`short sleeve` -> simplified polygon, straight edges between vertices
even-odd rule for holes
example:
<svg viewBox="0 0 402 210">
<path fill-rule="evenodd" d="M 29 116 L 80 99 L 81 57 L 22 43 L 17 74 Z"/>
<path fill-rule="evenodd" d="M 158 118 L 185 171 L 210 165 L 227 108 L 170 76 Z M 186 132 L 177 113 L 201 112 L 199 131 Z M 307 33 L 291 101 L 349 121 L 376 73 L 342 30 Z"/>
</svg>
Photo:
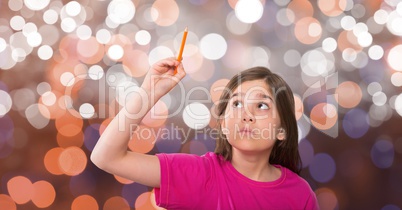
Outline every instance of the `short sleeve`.
<svg viewBox="0 0 402 210">
<path fill-rule="evenodd" d="M 210 165 L 206 158 L 190 154 L 166 154 L 162 153 L 157 155 L 160 162 L 161 174 L 160 188 L 155 188 L 155 199 L 158 206 L 169 209 L 190 209 L 195 208 L 200 201 L 204 193 L 208 192 L 208 180 L 210 180 L 211 172 Z"/>
<path fill-rule="evenodd" d="M 320 209 L 318 203 L 315 193 L 312 191 L 311 190 L 310 197 L 309 195 L 306 205 L 307 206 L 303 209 L 308 210 L 318 210 Z"/>
</svg>

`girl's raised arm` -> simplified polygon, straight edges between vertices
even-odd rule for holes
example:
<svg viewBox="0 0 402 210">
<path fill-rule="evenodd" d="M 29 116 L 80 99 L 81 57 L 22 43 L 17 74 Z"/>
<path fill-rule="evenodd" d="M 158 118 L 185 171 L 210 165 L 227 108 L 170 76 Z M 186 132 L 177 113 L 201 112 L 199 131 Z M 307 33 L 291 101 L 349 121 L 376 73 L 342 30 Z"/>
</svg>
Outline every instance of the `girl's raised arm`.
<svg viewBox="0 0 402 210">
<path fill-rule="evenodd" d="M 91 161 L 97 166 L 105 171 L 151 187 L 160 187 L 160 167 L 158 158 L 155 156 L 128 151 L 127 146 L 130 139 L 130 132 L 139 125 L 143 118 L 161 97 L 167 93 L 176 86 L 181 79 L 184 78 L 185 74 L 182 64 L 174 58 L 168 58 L 155 63 L 150 69 L 146 76 L 142 85 L 137 92 L 131 94 L 125 106 L 110 123 L 101 136 L 93 150 L 91 156 Z M 177 74 L 173 72 L 177 66 Z"/>
</svg>

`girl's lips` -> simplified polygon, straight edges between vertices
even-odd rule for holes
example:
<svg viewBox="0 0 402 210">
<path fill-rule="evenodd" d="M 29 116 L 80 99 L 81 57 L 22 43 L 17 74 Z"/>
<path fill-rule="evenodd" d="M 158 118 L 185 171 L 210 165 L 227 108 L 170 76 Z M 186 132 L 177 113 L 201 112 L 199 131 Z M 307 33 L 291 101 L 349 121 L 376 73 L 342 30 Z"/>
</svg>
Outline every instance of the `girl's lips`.
<svg viewBox="0 0 402 210">
<path fill-rule="evenodd" d="M 240 129 L 239 133 L 253 133 L 253 130 L 249 128 L 244 128 Z"/>
</svg>

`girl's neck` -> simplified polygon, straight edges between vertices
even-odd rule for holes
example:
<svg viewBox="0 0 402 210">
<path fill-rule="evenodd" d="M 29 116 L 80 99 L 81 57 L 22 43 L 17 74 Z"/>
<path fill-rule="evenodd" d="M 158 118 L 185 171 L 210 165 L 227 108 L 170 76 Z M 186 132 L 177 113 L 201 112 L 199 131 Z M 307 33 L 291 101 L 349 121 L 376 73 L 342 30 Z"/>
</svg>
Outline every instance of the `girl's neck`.
<svg viewBox="0 0 402 210">
<path fill-rule="evenodd" d="M 252 180 L 264 182 L 273 181 L 277 179 L 281 176 L 281 170 L 269 164 L 269 160 L 270 152 L 266 152 L 258 154 L 253 153 L 249 154 L 239 151 L 233 148 L 232 152 L 232 158 L 231 163 L 236 170 L 240 173 Z"/>
</svg>

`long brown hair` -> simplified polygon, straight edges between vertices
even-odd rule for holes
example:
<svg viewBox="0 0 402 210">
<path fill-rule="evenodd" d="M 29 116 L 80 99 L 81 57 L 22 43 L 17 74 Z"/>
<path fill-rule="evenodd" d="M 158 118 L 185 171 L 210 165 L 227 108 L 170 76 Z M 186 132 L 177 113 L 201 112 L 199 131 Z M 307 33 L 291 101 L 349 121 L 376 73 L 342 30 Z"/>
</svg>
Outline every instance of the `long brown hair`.
<svg viewBox="0 0 402 210">
<path fill-rule="evenodd" d="M 296 173 L 299 174 L 301 169 L 301 159 L 298 150 L 298 131 L 295 113 L 293 93 L 287 83 L 278 75 L 272 72 L 268 69 L 264 67 L 254 67 L 241 72 L 233 77 L 226 86 L 218 102 L 216 111 L 218 116 L 217 123 L 219 133 L 215 150 L 215 153 L 224 157 L 224 159 L 230 161 L 232 158 L 232 147 L 228 142 L 222 131 L 221 122 L 223 120 L 228 103 L 233 91 L 242 83 L 247 81 L 262 80 L 266 82 L 274 98 L 275 104 L 280 118 L 281 126 L 286 131 L 286 139 L 281 141 L 277 140 L 274 145 L 269 158 L 269 164 L 277 164 L 287 168 Z"/>
</svg>

